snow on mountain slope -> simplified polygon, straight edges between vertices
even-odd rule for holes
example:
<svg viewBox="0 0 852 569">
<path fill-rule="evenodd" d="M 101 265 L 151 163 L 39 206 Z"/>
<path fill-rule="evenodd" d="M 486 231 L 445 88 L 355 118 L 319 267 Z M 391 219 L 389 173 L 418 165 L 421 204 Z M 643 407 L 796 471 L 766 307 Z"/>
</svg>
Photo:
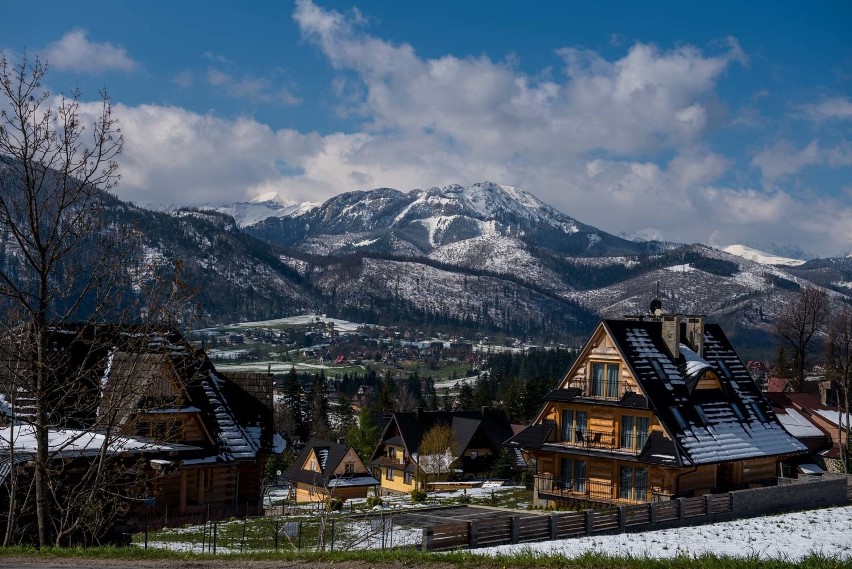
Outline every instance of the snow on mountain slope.
<svg viewBox="0 0 852 569">
<path fill-rule="evenodd" d="M 805 264 L 805 261 L 772 255 L 744 245 L 737 244 L 722 248 L 722 251 L 753 261 L 760 264 L 768 265 L 799 266 Z"/>
<path fill-rule="evenodd" d="M 297 203 L 287 202 L 276 193 L 272 192 L 259 196 L 248 202 L 239 202 L 227 205 L 213 206 L 207 206 L 216 211 L 232 216 L 239 227 L 251 226 L 271 217 L 281 217 L 298 215 L 319 205 L 311 202 Z"/>
<path fill-rule="evenodd" d="M 561 294 L 570 290 L 554 272 L 542 266 L 539 260 L 532 255 L 520 239 L 492 234 L 487 234 L 475 238 L 459 241 L 438 247 L 429 254 L 429 258 L 443 263 L 517 277 L 522 275 L 524 280 L 545 288 L 552 288 Z"/>
</svg>

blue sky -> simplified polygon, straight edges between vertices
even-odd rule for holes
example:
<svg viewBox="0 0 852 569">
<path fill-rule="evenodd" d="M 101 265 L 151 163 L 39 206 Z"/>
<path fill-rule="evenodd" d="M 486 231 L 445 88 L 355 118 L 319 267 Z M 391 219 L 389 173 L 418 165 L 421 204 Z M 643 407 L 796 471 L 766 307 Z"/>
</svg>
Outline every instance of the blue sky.
<svg viewBox="0 0 852 569">
<path fill-rule="evenodd" d="M 249 7 L 232 3 L 214 9 L 202 2 L 113 2 L 39 3 L 37 11 L 21 3 L 6 4 L 0 46 L 10 59 L 37 54 L 49 61 L 48 86 L 56 93 L 79 85 L 85 101 L 95 101 L 99 87 L 108 87 L 126 139 L 118 196 L 141 203 L 198 204 L 246 200 L 272 191 L 291 202 L 321 201 L 344 191 L 390 186 L 401 190 L 487 180 L 521 187 L 569 215 L 613 233 L 636 233 L 723 246 L 739 242 L 767 250 L 829 255 L 852 253 L 852 4 L 845 2 L 658 2 L 646 7 L 634 2 L 317 2 L 255 2 Z"/>
</svg>

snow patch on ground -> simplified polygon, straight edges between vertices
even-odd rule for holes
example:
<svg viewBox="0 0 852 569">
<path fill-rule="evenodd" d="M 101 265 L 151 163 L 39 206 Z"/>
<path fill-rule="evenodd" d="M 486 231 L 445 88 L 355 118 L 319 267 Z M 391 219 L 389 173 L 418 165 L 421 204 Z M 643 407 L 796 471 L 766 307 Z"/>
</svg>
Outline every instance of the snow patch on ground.
<svg viewBox="0 0 852 569">
<path fill-rule="evenodd" d="M 365 325 L 344 320 L 327 317 L 323 315 L 310 314 L 294 316 L 263 321 L 245 322 L 240 322 L 238 326 L 247 327 L 273 327 L 283 325 L 305 325 L 321 323 L 333 323 L 335 329 L 339 331 L 353 332 Z"/>
<path fill-rule="evenodd" d="M 663 559 L 678 557 L 696 557 L 708 555 L 797 561 L 813 553 L 844 560 L 852 560 L 852 506 L 840 507 L 747 519 L 693 527 L 606 536 L 595 536 L 535 543 L 502 546 L 472 550 L 472 554 L 493 556 L 499 554 L 511 554 L 530 551 L 541 556 L 553 554 L 575 557 L 588 553 L 604 553 L 608 555 Z"/>
</svg>

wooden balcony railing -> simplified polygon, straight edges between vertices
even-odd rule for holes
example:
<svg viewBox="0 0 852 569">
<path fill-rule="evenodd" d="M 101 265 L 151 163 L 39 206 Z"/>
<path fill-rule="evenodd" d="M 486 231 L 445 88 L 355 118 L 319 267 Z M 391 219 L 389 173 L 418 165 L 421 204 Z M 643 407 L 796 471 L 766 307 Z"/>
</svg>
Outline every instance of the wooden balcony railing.
<svg viewBox="0 0 852 569">
<path fill-rule="evenodd" d="M 619 434 L 615 430 L 607 431 L 574 429 L 567 432 L 561 432 L 559 444 L 579 448 L 610 451 L 637 453 L 641 452 L 648 439 L 647 433 L 624 432 Z"/>
<path fill-rule="evenodd" d="M 611 382 L 605 380 L 602 382 L 587 379 L 579 381 L 573 382 L 568 386 L 578 388 L 582 390 L 580 397 L 588 399 L 599 400 L 619 400 L 627 393 L 636 391 L 635 386 L 628 382 L 624 381 Z"/>
<path fill-rule="evenodd" d="M 606 503 L 644 503 L 652 500 L 652 493 L 646 485 L 634 485 L 620 487 L 618 483 L 583 478 L 575 479 L 556 477 L 548 475 L 535 476 L 535 487 L 540 495 L 544 495 Z"/>
</svg>

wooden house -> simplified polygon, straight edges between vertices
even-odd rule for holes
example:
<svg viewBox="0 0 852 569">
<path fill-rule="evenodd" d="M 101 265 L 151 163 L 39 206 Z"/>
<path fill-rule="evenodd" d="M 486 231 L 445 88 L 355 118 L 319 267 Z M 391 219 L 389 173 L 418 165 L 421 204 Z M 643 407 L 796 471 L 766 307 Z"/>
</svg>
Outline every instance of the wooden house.
<svg viewBox="0 0 852 569">
<path fill-rule="evenodd" d="M 353 447 L 344 444 L 312 439 L 306 445 L 295 460 L 292 467 L 284 474 L 291 487 L 290 498 L 297 503 L 312 502 L 321 502 L 331 497 L 343 500 L 354 498 L 365 498 L 370 488 L 376 487 L 379 483 L 372 475 L 355 451 Z"/>
<path fill-rule="evenodd" d="M 394 412 L 383 429 L 380 440 L 371 458 L 371 465 L 377 469 L 382 493 L 406 493 L 418 488 L 422 489 L 428 476 L 453 470 L 471 476 L 481 476 L 488 473 L 495 458 L 504 447 L 503 443 L 513 434 L 507 417 L 503 411 L 483 407 L 480 411 L 459 411 L 453 412 L 416 410 L 408 412 Z M 420 447 L 424 436 L 433 426 L 447 425 L 452 431 L 452 441 L 444 456 L 427 458 L 420 456 Z"/>
<path fill-rule="evenodd" d="M 58 402 L 51 415 L 55 428 L 72 428 L 98 433 L 105 429 L 151 443 L 145 450 L 148 465 L 143 498 L 152 515 L 167 511 L 172 520 L 179 514 L 207 513 L 212 507 L 220 512 L 257 510 L 261 507 L 262 489 L 266 458 L 272 443 L 272 381 L 267 375 L 246 374 L 229 376 L 218 372 L 203 351 L 197 350 L 175 330 L 145 327 L 69 326 L 55 331 L 50 339 L 57 352 L 67 354 L 61 358 L 63 368 L 56 375 L 75 396 Z M 12 386 L 0 381 L 0 389 L 16 424 L 32 423 L 32 404 L 25 385 Z M 2 379 L 25 376 L 17 362 L 4 361 Z M 170 451 L 157 453 L 157 445 Z"/>
<path fill-rule="evenodd" d="M 643 502 L 709 493 L 718 490 L 774 483 L 781 460 L 806 452 L 807 448 L 784 430 L 719 325 L 706 324 L 703 317 L 660 316 L 649 319 L 602 320 L 563 379 L 549 395 L 533 424 L 507 442 L 537 460 L 536 500 L 539 504 L 607 502 Z"/>
</svg>

